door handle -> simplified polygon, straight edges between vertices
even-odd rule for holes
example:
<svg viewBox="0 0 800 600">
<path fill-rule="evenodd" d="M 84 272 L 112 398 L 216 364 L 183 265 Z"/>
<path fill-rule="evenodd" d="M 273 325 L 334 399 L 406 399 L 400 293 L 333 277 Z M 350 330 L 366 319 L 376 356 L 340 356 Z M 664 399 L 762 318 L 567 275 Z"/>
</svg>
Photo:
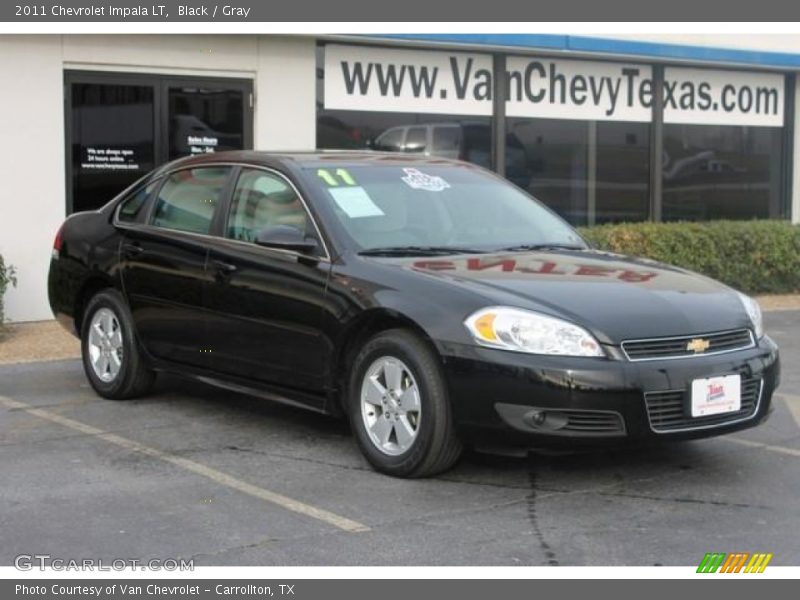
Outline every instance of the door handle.
<svg viewBox="0 0 800 600">
<path fill-rule="evenodd" d="M 233 273 L 237 270 L 237 266 L 233 264 L 218 260 L 213 260 L 212 263 L 217 272 L 221 275 L 229 275 Z"/>
<path fill-rule="evenodd" d="M 133 258 L 143 253 L 144 252 L 144 248 L 137 244 L 123 244 L 122 249 L 123 255 L 128 258 Z"/>
</svg>

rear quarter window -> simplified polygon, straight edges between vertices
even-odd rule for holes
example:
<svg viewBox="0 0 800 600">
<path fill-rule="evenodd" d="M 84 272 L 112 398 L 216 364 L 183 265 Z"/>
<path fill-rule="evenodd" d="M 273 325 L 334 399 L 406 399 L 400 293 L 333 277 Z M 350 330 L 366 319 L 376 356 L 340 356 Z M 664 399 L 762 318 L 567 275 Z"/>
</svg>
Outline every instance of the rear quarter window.
<svg viewBox="0 0 800 600">
<path fill-rule="evenodd" d="M 120 203 L 117 214 L 117 220 L 122 223 L 139 223 L 143 222 L 147 207 L 150 199 L 159 185 L 160 181 L 156 181 L 138 189 L 127 197 Z"/>
</svg>

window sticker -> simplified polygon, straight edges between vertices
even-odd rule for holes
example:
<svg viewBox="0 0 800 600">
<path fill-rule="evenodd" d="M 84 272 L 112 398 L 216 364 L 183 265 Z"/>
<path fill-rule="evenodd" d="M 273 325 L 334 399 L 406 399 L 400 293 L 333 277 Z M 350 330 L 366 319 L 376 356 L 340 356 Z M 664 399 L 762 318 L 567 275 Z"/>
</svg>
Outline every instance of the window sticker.
<svg viewBox="0 0 800 600">
<path fill-rule="evenodd" d="M 335 187 L 340 185 L 340 183 L 344 185 L 353 186 L 357 185 L 356 181 L 349 172 L 349 171 L 343 168 L 337 168 L 332 172 L 327 169 L 317 169 L 317 176 L 325 182 L 330 187 Z"/>
<path fill-rule="evenodd" d="M 428 175 L 423 173 L 417 169 L 411 168 L 404 168 L 403 170 L 407 176 L 401 178 L 408 186 L 414 189 L 419 189 L 427 191 L 438 192 L 450 187 L 450 185 L 441 177 Z"/>
<path fill-rule="evenodd" d="M 328 190 L 338 206 L 351 218 L 358 218 L 378 216 L 382 216 L 385 214 L 372 200 L 363 187 L 357 186 L 349 187 L 335 187 Z"/>
</svg>

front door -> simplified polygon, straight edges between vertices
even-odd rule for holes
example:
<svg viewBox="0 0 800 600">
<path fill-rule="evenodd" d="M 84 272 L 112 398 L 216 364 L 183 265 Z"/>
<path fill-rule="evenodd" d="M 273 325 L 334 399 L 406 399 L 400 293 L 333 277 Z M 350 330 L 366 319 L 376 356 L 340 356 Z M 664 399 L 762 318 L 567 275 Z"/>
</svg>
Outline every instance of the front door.
<svg viewBox="0 0 800 600">
<path fill-rule="evenodd" d="M 321 335 L 322 307 L 330 266 L 320 245 L 318 257 L 296 252 L 266 248 L 254 243 L 257 233 L 266 227 L 293 226 L 318 239 L 316 231 L 301 198 L 291 183 L 277 172 L 254 168 L 241 168 L 232 194 L 227 219 L 221 236 L 211 242 L 208 259 L 209 284 L 207 299 L 207 317 L 211 367 L 217 371 L 284 387 L 318 393 L 324 389 L 328 349 Z"/>
</svg>

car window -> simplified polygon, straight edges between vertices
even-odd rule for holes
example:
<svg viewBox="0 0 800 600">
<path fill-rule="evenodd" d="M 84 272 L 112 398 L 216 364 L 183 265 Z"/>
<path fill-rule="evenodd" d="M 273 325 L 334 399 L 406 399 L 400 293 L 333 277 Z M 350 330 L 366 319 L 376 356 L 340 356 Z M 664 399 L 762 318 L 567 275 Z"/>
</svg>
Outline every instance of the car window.
<svg viewBox="0 0 800 600">
<path fill-rule="evenodd" d="M 427 142 L 426 136 L 428 135 L 425 127 L 410 127 L 408 130 L 404 146 L 405 152 L 423 152 L 426 150 Z"/>
<path fill-rule="evenodd" d="M 124 223 L 132 223 L 141 222 L 148 201 L 161 181 L 157 181 L 141 188 L 134 192 L 122 201 L 118 210 L 117 217 L 118 221 Z"/>
<path fill-rule="evenodd" d="M 215 209 L 218 204 L 229 173 L 229 167 L 206 167 L 183 170 L 173 174 L 168 178 L 160 190 L 153 215 L 152 224 L 159 227 L 197 233 L 209 233 Z"/>
<path fill-rule="evenodd" d="M 292 186 L 280 177 L 263 170 L 246 168 L 241 171 L 234 192 L 228 222 L 227 237 L 234 239 L 251 242 L 255 241 L 258 232 L 266 228 L 282 225 L 294 226 L 304 232 L 308 230 L 309 218 L 302 202 Z"/>
<path fill-rule="evenodd" d="M 385 151 L 398 151 L 402 150 L 403 132 L 403 128 L 394 128 L 385 132 L 378 137 L 375 142 L 375 149 Z"/>
<path fill-rule="evenodd" d="M 554 213 L 513 185 L 471 166 L 426 164 L 418 165 L 412 163 L 406 166 L 357 166 L 329 164 L 324 170 L 315 165 L 306 169 L 308 184 L 324 191 L 329 209 L 360 251 L 391 246 L 455 246 L 492 250 L 519 245 L 547 244 L 585 246 L 584 242 L 576 231 Z"/>
<path fill-rule="evenodd" d="M 446 126 L 442 127 L 435 127 L 433 130 L 433 152 L 458 152 L 461 141 L 460 127 L 456 126 Z"/>
</svg>

